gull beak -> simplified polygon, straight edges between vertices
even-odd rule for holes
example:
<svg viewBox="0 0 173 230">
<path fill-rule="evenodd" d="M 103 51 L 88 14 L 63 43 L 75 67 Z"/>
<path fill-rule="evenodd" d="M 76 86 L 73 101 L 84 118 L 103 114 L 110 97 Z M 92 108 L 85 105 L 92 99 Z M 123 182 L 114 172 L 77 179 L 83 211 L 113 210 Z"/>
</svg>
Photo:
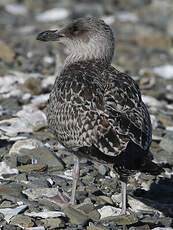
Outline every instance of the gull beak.
<svg viewBox="0 0 173 230">
<path fill-rule="evenodd" d="M 49 30 L 39 33 L 36 39 L 36 40 L 45 41 L 57 41 L 62 37 L 64 37 L 64 35 L 60 33 L 56 30 Z"/>
</svg>

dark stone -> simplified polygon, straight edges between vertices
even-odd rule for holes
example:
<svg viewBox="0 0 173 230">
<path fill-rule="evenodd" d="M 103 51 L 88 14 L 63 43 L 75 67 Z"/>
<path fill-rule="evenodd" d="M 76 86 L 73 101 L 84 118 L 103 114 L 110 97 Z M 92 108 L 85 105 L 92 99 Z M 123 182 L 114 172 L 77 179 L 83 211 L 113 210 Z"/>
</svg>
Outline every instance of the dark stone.
<svg viewBox="0 0 173 230">
<path fill-rule="evenodd" d="M 76 191 L 76 199 L 80 201 L 80 202 L 84 200 L 88 195 L 88 192 L 86 191 Z"/>
<path fill-rule="evenodd" d="M 32 158 L 31 160 L 30 156 L 24 155 L 22 156 L 17 156 L 17 162 L 18 166 L 23 165 L 31 164 L 32 162 Z"/>
<path fill-rule="evenodd" d="M 147 224 L 145 225 L 134 227 L 130 227 L 129 230 L 150 230 L 149 224 L 148 226 Z"/>
<path fill-rule="evenodd" d="M 9 225 L 4 226 L 3 229 L 4 230 L 17 230 L 17 226 L 9 224 Z"/>
<path fill-rule="evenodd" d="M 98 169 L 99 173 L 104 176 L 109 172 L 109 168 L 105 165 L 100 165 Z"/>
<path fill-rule="evenodd" d="M 159 218 L 158 221 L 161 226 L 169 227 L 173 227 L 173 218 L 169 217 L 161 217 L 163 218 Z"/>
</svg>

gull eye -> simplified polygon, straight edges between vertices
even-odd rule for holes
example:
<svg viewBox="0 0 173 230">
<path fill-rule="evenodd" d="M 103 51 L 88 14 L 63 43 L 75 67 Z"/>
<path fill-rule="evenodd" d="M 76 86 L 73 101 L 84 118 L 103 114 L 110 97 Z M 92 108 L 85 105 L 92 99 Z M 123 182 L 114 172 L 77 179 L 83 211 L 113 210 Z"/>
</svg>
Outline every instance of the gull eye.
<svg viewBox="0 0 173 230">
<path fill-rule="evenodd" d="M 80 29 L 78 25 L 76 24 L 74 24 L 72 30 L 72 31 L 74 35 L 78 35 L 80 33 Z"/>
</svg>

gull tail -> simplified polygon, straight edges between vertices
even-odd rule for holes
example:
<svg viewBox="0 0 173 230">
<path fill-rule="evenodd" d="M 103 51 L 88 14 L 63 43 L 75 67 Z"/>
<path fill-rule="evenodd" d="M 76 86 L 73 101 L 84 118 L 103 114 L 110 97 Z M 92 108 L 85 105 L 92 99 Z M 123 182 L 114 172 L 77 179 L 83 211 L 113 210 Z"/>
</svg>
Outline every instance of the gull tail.
<svg viewBox="0 0 173 230">
<path fill-rule="evenodd" d="M 140 166 L 140 170 L 141 172 L 148 173 L 154 175 L 158 175 L 165 171 L 161 166 L 147 158 L 146 158 Z"/>
</svg>

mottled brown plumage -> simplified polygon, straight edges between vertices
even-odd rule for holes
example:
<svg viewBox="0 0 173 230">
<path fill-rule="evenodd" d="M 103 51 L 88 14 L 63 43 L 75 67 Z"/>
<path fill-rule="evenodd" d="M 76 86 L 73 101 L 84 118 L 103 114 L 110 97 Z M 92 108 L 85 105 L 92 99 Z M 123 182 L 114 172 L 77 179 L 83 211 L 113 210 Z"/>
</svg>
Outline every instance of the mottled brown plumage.
<svg viewBox="0 0 173 230">
<path fill-rule="evenodd" d="M 38 40 L 58 40 L 63 43 L 69 48 L 70 54 L 66 59 L 64 67 L 56 80 L 53 88 L 50 94 L 47 110 L 47 115 L 49 126 L 53 131 L 59 142 L 78 157 L 85 157 L 103 163 L 111 163 L 113 167 L 120 175 L 121 179 L 126 177 L 136 171 L 155 173 L 159 173 L 163 170 L 150 160 L 152 159 L 149 149 L 152 138 L 152 131 L 150 117 L 148 111 L 141 98 L 141 94 L 138 86 L 134 80 L 126 74 L 120 72 L 110 65 L 114 51 L 114 40 L 112 30 L 101 20 L 94 18 L 81 18 L 71 23 L 59 31 L 47 31 L 42 33 L 38 36 Z M 122 213 L 126 213 L 125 200 L 125 194 Z"/>
</svg>

